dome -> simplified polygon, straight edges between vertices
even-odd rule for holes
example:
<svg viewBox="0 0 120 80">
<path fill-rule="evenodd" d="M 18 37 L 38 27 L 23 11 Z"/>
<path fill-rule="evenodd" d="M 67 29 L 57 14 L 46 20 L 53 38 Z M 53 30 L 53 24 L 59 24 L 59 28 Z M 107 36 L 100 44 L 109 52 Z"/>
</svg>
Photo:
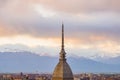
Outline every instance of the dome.
<svg viewBox="0 0 120 80">
<path fill-rule="evenodd" d="M 65 61 L 59 61 L 59 62 L 56 67 L 53 73 L 53 75 L 52 80 L 73 80 L 73 74 L 67 62 Z"/>
</svg>

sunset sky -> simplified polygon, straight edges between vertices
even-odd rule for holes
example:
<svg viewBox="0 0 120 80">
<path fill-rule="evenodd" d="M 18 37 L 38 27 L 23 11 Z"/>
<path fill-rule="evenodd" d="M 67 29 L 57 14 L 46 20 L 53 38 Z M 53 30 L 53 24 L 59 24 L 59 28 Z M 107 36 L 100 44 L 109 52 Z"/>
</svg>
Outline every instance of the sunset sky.
<svg viewBox="0 0 120 80">
<path fill-rule="evenodd" d="M 76 56 L 93 57 L 97 56 L 106 57 L 113 57 L 120 56 L 120 0 L 0 0 L 0 51 L 3 52 L 9 51 L 13 52 L 14 51 L 29 51 L 40 55 L 53 56 L 59 55 L 60 48 L 61 44 L 61 30 L 62 22 L 64 23 L 65 29 L 65 46 L 67 54 L 67 55 L 72 56 Z"/>
</svg>

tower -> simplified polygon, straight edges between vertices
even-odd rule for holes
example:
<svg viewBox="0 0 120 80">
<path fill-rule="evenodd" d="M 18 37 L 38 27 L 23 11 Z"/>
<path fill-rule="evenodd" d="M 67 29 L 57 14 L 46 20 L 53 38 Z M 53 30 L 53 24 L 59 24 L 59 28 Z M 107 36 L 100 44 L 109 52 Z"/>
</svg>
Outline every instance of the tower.
<svg viewBox="0 0 120 80">
<path fill-rule="evenodd" d="M 64 47 L 64 26 L 62 23 L 62 42 L 60 54 L 59 61 L 56 67 L 55 68 L 54 72 L 53 73 L 52 80 L 73 80 L 73 74 L 69 65 L 66 60 L 66 53 Z"/>
</svg>

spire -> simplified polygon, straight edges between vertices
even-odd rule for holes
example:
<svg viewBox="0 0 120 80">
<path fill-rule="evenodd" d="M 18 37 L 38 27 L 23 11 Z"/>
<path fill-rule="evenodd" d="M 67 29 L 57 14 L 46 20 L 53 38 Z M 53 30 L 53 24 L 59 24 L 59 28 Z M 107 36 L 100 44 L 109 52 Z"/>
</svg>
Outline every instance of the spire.
<svg viewBox="0 0 120 80">
<path fill-rule="evenodd" d="M 64 24 L 62 22 L 62 42 L 60 55 L 60 60 L 65 61 L 66 60 L 65 56 L 66 54 L 64 48 Z"/>
<path fill-rule="evenodd" d="M 56 66 L 53 73 L 52 78 L 52 80 L 75 80 L 73 78 L 73 74 L 71 69 L 69 65 L 66 60 L 66 55 L 65 57 L 66 53 L 64 47 L 64 26 L 62 23 L 61 28 L 62 28 L 61 33 L 61 39 L 62 37 L 61 42 L 61 50 L 59 54 L 60 54 L 59 61 L 59 62 Z"/>
<path fill-rule="evenodd" d="M 62 47 L 61 45 L 63 51 L 64 49 L 64 24 L 62 22 Z"/>
</svg>

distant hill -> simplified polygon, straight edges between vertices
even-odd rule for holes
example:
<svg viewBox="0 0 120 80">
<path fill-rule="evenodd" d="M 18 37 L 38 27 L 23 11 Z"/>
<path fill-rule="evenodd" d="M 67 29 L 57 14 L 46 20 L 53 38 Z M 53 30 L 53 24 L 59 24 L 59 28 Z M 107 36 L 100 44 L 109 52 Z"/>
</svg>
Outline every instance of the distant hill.
<svg viewBox="0 0 120 80">
<path fill-rule="evenodd" d="M 0 52 L 0 72 L 37 72 L 35 71 L 42 72 L 51 72 L 49 73 L 53 72 L 54 69 L 59 60 L 58 57 L 41 56 L 28 52 Z M 78 58 L 71 57 L 67 58 L 67 60 L 71 67 L 74 73 L 83 72 L 100 72 L 98 73 L 105 72 L 120 72 L 120 64 L 108 64 L 100 62 L 95 61 L 90 59 L 87 59 L 82 57 Z"/>
<path fill-rule="evenodd" d="M 104 63 L 111 64 L 120 64 L 120 56 L 115 57 L 111 58 L 100 60 L 100 61 Z"/>
</svg>

